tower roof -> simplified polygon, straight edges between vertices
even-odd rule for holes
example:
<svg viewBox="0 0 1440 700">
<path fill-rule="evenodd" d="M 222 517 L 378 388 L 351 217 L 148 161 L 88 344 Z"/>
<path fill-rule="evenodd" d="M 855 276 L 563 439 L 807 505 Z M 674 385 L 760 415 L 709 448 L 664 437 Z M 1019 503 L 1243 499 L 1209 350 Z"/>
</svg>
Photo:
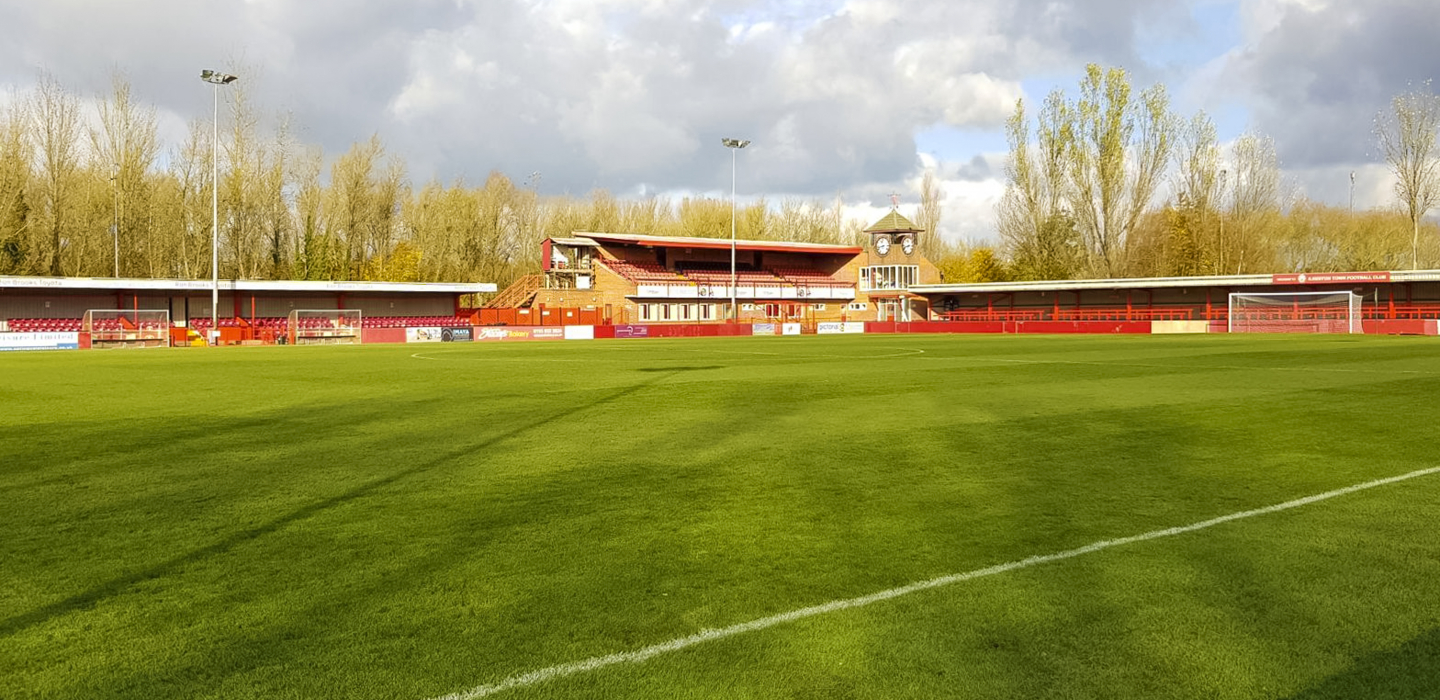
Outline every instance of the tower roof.
<svg viewBox="0 0 1440 700">
<path fill-rule="evenodd" d="M 866 233 L 881 232 L 916 232 L 921 231 L 914 224 L 903 216 L 899 214 L 898 209 L 893 209 L 890 213 L 865 230 Z"/>
</svg>

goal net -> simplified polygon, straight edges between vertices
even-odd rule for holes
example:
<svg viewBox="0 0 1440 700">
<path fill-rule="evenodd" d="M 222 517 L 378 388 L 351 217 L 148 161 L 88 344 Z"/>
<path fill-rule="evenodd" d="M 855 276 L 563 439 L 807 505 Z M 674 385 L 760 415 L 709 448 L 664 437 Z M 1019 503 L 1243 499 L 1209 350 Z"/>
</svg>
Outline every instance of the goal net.
<svg viewBox="0 0 1440 700">
<path fill-rule="evenodd" d="M 287 324 L 287 334 L 290 344 L 359 344 L 361 340 L 361 311 L 357 309 L 303 310 L 296 309 L 290 312 Z"/>
<path fill-rule="evenodd" d="M 96 309 L 86 311 L 82 319 L 80 332 L 88 337 L 92 348 L 145 347 L 165 347 L 169 345 L 171 323 L 168 310 L 134 310 Z"/>
<path fill-rule="evenodd" d="M 1361 333 L 1361 297 L 1353 292 L 1233 293 L 1229 295 L 1229 332 L 1236 333 Z"/>
</svg>

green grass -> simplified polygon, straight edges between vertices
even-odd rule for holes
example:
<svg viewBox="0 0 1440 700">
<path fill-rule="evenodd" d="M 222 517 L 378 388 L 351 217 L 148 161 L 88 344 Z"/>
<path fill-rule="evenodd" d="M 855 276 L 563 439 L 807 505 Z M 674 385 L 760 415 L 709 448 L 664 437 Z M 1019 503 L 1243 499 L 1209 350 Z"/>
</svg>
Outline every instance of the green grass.
<svg viewBox="0 0 1440 700">
<path fill-rule="evenodd" d="M 631 650 L 820 603 L 1211 518 L 1439 465 L 1434 413 L 1440 406 L 1440 344 L 1429 338 L 864 336 L 523 344 L 5 354 L 0 356 L 0 691 L 5 698 L 431 698 L 564 663 Z M 1440 684 L 1440 481 L 1435 474 L 1286 511 L 976 579 L 502 692 L 505 698 L 1427 698 Z"/>
</svg>

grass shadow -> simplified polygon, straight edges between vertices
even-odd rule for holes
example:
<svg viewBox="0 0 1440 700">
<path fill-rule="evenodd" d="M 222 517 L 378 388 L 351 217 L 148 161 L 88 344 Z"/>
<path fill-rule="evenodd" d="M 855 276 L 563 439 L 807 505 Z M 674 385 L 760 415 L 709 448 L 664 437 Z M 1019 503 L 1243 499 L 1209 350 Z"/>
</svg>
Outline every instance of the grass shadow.
<svg viewBox="0 0 1440 700">
<path fill-rule="evenodd" d="M 588 409 L 617 401 L 673 376 L 676 372 L 670 371 L 587 402 L 578 404 L 521 426 L 472 443 L 466 443 L 438 453 L 432 458 L 386 476 L 370 480 L 333 496 L 313 502 L 258 525 L 235 532 L 212 544 L 185 552 L 163 561 L 108 580 L 54 602 L 0 621 L 0 637 L 14 635 L 73 611 L 87 609 L 141 582 L 171 575 L 185 567 L 226 553 L 240 546 L 281 530 L 287 526 L 333 509 L 407 478 L 446 465 L 463 456 L 475 454 L 509 440 L 531 433 Z"/>
<path fill-rule="evenodd" d="M 1370 700 L 1396 700 L 1433 697 L 1440 693 L 1440 627 L 1422 634 L 1395 648 L 1361 657 L 1347 670 L 1324 679 L 1321 683 L 1289 698 L 1289 700 L 1349 700 L 1355 698 L 1366 698 Z"/>
</svg>

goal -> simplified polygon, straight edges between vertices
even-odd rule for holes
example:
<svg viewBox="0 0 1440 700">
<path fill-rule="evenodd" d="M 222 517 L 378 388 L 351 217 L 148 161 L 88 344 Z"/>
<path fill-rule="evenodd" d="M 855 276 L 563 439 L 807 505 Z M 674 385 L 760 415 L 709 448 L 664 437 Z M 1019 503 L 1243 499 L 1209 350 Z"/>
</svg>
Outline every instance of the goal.
<svg viewBox="0 0 1440 700">
<path fill-rule="evenodd" d="M 137 310 L 95 309 L 84 312 L 80 332 L 87 337 L 91 348 L 130 348 L 165 347 L 169 345 L 171 323 L 168 310 Z"/>
<path fill-rule="evenodd" d="M 297 309 L 290 312 L 287 324 L 287 334 L 290 344 L 359 344 L 361 340 L 362 317 L 360 309 L 303 310 Z"/>
<path fill-rule="evenodd" d="M 1361 296 L 1349 291 L 1335 292 L 1243 293 L 1230 293 L 1229 298 L 1228 330 L 1233 333 L 1362 333 L 1361 320 L 1362 315 Z"/>
</svg>

